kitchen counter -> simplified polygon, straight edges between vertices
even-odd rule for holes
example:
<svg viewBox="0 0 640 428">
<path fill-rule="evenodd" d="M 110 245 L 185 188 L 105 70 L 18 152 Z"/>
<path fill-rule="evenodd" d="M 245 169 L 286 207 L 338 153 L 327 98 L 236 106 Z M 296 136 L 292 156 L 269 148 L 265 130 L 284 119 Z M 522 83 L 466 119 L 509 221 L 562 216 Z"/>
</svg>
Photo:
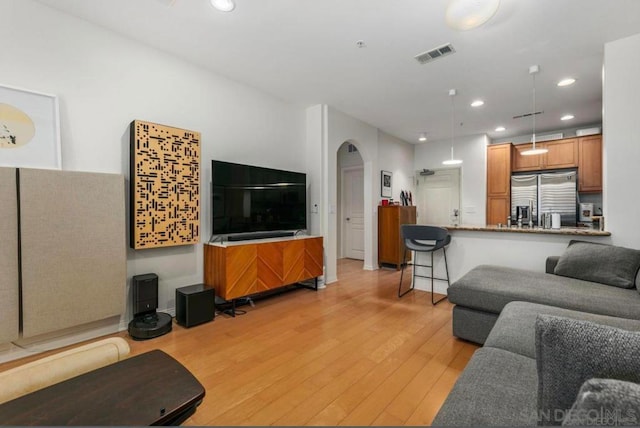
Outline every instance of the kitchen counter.
<svg viewBox="0 0 640 428">
<path fill-rule="evenodd" d="M 442 226 L 451 231 L 472 231 L 489 232 L 512 233 L 542 234 L 561 235 L 590 236 L 609 236 L 612 234 L 607 231 L 601 231 L 585 227 L 577 228 L 573 227 L 563 227 L 560 229 L 544 229 L 536 227 L 532 228 L 525 227 L 519 228 L 512 226 L 510 229 L 505 226 L 499 227 L 495 225 L 479 226 L 469 226 L 462 225 L 458 226 Z"/>
</svg>

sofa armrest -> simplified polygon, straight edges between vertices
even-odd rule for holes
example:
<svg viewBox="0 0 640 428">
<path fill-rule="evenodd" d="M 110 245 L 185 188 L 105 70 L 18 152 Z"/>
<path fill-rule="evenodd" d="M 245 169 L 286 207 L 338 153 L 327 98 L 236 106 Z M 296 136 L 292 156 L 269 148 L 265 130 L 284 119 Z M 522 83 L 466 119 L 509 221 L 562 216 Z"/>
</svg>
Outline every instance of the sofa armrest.
<svg viewBox="0 0 640 428">
<path fill-rule="evenodd" d="M 548 256 L 546 260 L 546 267 L 545 272 L 549 274 L 554 274 L 554 271 L 557 264 L 560 258 L 560 256 Z"/>
<path fill-rule="evenodd" d="M 0 373 L 0 404 L 43 388 L 117 362 L 126 358 L 130 351 L 127 341 L 120 337 L 111 337 L 64 351 L 14 368 Z"/>
</svg>

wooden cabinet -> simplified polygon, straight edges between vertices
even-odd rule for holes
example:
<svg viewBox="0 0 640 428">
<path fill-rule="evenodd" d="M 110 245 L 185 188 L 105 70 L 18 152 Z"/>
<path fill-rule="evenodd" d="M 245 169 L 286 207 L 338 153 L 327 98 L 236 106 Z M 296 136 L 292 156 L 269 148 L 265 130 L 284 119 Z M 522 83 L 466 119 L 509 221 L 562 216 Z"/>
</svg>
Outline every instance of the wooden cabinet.
<svg viewBox="0 0 640 428">
<path fill-rule="evenodd" d="M 532 143 L 528 143 L 526 144 L 518 144 L 512 146 L 512 159 L 513 163 L 512 170 L 514 172 L 537 171 L 542 169 L 543 161 L 543 155 L 532 155 L 528 156 L 520 154 L 524 151 L 532 148 Z M 542 143 L 537 143 L 535 148 L 542 148 Z"/>
<path fill-rule="evenodd" d="M 489 197 L 487 200 L 487 225 L 495 225 L 499 223 L 506 224 L 507 222 L 507 217 L 510 213 L 510 197 Z"/>
<path fill-rule="evenodd" d="M 593 136 L 582 137 L 578 139 L 579 157 L 578 174 L 579 192 L 592 192 L 597 193 L 602 192 L 602 135 L 595 135 Z"/>
<path fill-rule="evenodd" d="M 319 237 L 299 237 L 293 238 L 266 240 L 262 242 L 251 241 L 246 243 L 204 244 L 204 282 L 216 289 L 216 294 L 226 300 L 231 300 L 317 277 L 323 275 L 323 239 Z"/>
<path fill-rule="evenodd" d="M 549 149 L 547 153 L 541 156 L 542 160 L 542 169 L 550 169 L 573 168 L 578 166 L 578 139 L 562 139 L 564 140 L 549 141 L 541 144 L 542 147 Z"/>
<path fill-rule="evenodd" d="M 401 236 L 400 227 L 403 224 L 416 224 L 416 206 L 397 206 L 378 206 L 378 264 L 380 268 L 384 264 L 390 264 L 395 265 L 398 270 L 401 266 L 403 260 L 404 244 Z M 407 261 L 411 261 L 411 253 L 407 252 Z"/>
<path fill-rule="evenodd" d="M 531 143 L 514 145 L 512 150 L 513 162 L 512 172 L 536 171 L 553 169 L 574 168 L 578 166 L 578 139 L 573 138 L 536 143 L 536 148 L 544 148 L 548 150 L 546 154 L 525 156 L 520 153 L 533 147 Z"/>
<path fill-rule="evenodd" d="M 512 147 L 511 143 L 491 145 L 487 146 L 487 200 L 486 223 L 490 225 L 501 223 L 505 223 L 506 219 L 510 212 L 510 183 L 511 171 Z"/>
</svg>

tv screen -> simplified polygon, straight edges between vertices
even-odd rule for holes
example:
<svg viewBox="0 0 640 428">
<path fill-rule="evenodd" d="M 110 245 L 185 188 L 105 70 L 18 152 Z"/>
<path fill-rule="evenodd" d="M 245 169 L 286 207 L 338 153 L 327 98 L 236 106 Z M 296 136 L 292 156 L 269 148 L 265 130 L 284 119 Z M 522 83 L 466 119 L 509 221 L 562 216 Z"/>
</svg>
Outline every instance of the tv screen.
<svg viewBox="0 0 640 428">
<path fill-rule="evenodd" d="M 212 160 L 212 234 L 216 235 L 270 231 L 293 231 L 306 228 L 306 174 Z"/>
</svg>

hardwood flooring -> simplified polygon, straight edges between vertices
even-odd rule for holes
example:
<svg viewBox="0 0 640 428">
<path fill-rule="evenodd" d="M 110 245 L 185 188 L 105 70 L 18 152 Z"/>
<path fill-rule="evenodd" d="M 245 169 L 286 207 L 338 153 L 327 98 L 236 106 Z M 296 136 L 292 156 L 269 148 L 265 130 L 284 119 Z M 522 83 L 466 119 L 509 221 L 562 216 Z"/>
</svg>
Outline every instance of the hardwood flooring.
<svg viewBox="0 0 640 428">
<path fill-rule="evenodd" d="M 186 421 L 188 425 L 429 425 L 477 346 L 454 338 L 451 333 L 451 305 L 446 301 L 432 308 L 428 292 L 415 291 L 398 300 L 396 293 L 400 273 L 394 270 L 362 271 L 362 262 L 344 259 L 338 262 L 339 281 L 317 292 L 301 289 L 256 302 L 256 307 L 242 306 L 248 313 L 232 318 L 226 315 L 217 316 L 213 322 L 186 329 L 175 324 L 170 334 L 148 341 L 138 342 L 130 340 L 124 332 L 119 335 L 128 339 L 134 355 L 154 349 L 162 349 L 185 365 L 207 389 L 205 399 L 194 415 Z"/>
</svg>

